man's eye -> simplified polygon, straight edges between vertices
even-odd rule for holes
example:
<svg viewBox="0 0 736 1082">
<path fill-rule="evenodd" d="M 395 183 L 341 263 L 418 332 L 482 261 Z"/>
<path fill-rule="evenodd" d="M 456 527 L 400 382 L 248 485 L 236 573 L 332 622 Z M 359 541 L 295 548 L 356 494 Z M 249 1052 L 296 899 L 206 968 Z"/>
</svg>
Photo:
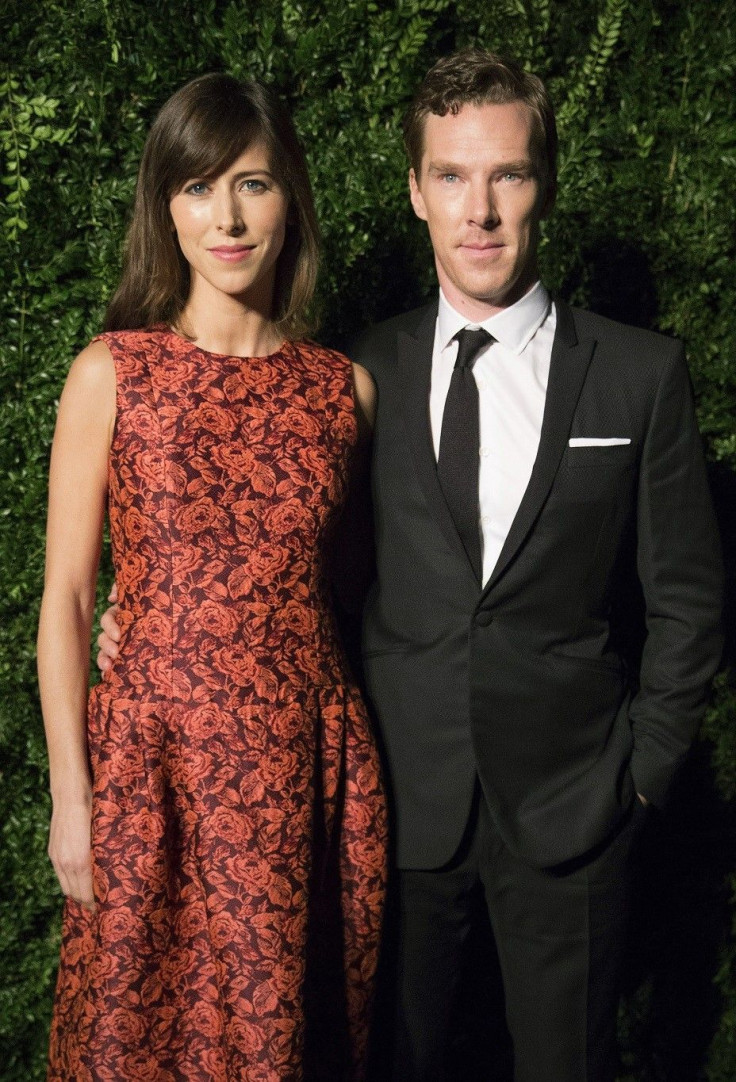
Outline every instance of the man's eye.
<svg viewBox="0 0 736 1082">
<path fill-rule="evenodd" d="M 442 179 L 447 183 L 452 184 L 458 180 L 458 176 L 456 174 L 449 173 L 443 174 Z"/>
</svg>

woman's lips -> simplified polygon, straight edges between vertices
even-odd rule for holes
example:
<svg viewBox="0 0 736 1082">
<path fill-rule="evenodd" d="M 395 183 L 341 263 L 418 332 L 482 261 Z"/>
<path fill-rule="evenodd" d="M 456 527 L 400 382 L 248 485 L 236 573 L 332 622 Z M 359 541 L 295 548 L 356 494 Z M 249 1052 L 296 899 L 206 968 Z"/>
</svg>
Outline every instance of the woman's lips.
<svg viewBox="0 0 736 1082">
<path fill-rule="evenodd" d="M 247 258 L 253 250 L 253 246 L 222 246 L 220 247 L 210 248 L 209 252 L 217 258 L 226 262 L 238 262 Z"/>
</svg>

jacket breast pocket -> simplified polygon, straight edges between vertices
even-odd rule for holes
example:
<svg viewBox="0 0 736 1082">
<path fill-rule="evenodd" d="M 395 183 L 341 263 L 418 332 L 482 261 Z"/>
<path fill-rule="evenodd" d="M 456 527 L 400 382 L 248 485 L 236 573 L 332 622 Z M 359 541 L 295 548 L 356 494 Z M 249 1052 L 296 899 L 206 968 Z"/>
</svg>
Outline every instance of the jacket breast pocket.
<svg viewBox="0 0 736 1082">
<path fill-rule="evenodd" d="M 621 444 L 617 445 L 595 445 L 568 447 L 562 464 L 572 469 L 585 469 L 608 468 L 620 469 L 627 468 L 635 462 L 635 447 L 631 444 Z"/>
<path fill-rule="evenodd" d="M 620 498 L 621 494 L 632 485 L 635 476 L 636 458 L 634 448 L 630 445 L 588 446 L 567 448 L 557 473 L 550 495 L 550 501 L 576 504 L 606 501 Z"/>
</svg>

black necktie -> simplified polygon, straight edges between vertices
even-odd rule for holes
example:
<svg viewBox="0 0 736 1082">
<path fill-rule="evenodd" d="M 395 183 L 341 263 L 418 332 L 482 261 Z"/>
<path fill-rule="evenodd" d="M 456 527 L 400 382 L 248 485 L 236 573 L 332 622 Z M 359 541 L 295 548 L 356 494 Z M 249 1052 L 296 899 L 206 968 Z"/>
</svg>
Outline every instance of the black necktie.
<svg viewBox="0 0 736 1082">
<path fill-rule="evenodd" d="M 493 339 L 485 329 L 470 330 L 466 328 L 457 333 L 458 352 L 443 413 L 438 461 L 438 474 L 441 487 L 457 530 L 479 582 L 483 579 L 479 522 L 479 446 L 480 438 L 478 389 L 472 371 L 474 361 L 479 351 Z"/>
</svg>

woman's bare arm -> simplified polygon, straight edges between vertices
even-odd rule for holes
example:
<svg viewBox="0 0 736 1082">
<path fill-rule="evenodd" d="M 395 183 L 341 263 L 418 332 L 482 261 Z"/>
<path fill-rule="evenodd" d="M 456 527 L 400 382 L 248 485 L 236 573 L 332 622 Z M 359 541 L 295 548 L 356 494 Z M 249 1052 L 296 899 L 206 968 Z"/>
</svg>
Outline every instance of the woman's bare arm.
<svg viewBox="0 0 736 1082">
<path fill-rule="evenodd" d="M 352 362 L 354 392 L 361 437 L 365 439 L 369 439 L 375 420 L 377 397 L 376 387 L 373 379 L 369 372 L 359 364 Z"/>
<path fill-rule="evenodd" d="M 90 841 L 91 791 L 86 738 L 86 718 L 91 628 L 106 501 L 108 456 L 115 418 L 115 372 L 109 348 L 98 342 L 87 347 L 74 361 L 61 398 L 51 457 L 45 582 L 38 636 L 38 671 L 49 756 L 51 792 L 53 807 L 48 851 L 64 893 L 91 908 L 93 904 Z"/>
</svg>

